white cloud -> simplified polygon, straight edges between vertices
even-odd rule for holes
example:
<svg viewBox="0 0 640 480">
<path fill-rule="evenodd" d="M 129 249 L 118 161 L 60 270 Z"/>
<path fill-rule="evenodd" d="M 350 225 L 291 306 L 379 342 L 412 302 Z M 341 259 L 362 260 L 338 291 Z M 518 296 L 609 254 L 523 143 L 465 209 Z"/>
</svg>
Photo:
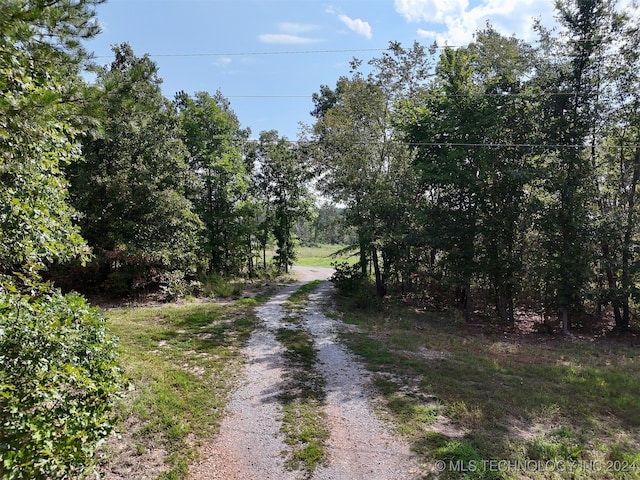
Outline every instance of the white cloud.
<svg viewBox="0 0 640 480">
<path fill-rule="evenodd" d="M 225 67 L 229 66 L 232 62 L 232 59 L 229 57 L 221 57 L 215 61 L 214 64 L 215 65 L 221 67 Z"/>
<path fill-rule="evenodd" d="M 307 44 L 316 43 L 320 41 L 319 39 L 312 38 L 289 34 L 283 33 L 276 34 L 262 34 L 258 37 L 261 42 L 271 44 Z"/>
<path fill-rule="evenodd" d="M 417 34 L 422 37 L 436 40 L 439 44 L 464 45 L 472 41 L 474 32 L 485 25 L 488 20 L 497 30 L 506 35 L 516 34 L 520 38 L 527 40 L 533 40 L 536 36 L 532 28 L 534 18 L 540 17 L 545 25 L 553 24 L 553 2 L 546 0 L 479 0 L 471 7 L 468 0 L 395 0 L 395 10 L 408 21 L 428 24 L 429 28 L 419 28 Z"/>
<path fill-rule="evenodd" d="M 357 34 L 365 37 L 371 40 L 372 36 L 372 31 L 371 27 L 368 22 L 364 21 L 360 19 L 352 19 L 346 15 L 342 14 L 338 15 L 338 17 L 349 29 L 353 31 Z"/>
<path fill-rule="evenodd" d="M 436 22 L 442 22 L 447 16 L 457 14 L 465 10 L 468 5 L 468 0 L 395 0 L 395 5 L 396 11 L 405 17 L 408 21 L 417 22 L 421 21 Z"/>
<path fill-rule="evenodd" d="M 278 25 L 280 31 L 290 34 L 295 35 L 312 31 L 317 30 L 319 26 L 308 24 L 304 24 L 285 22 L 283 22 Z"/>
<path fill-rule="evenodd" d="M 275 44 L 308 44 L 320 42 L 320 39 L 302 35 L 301 34 L 307 33 L 318 29 L 317 25 L 286 22 L 283 22 L 277 25 L 279 33 L 274 33 L 262 34 L 258 36 L 259 40 L 264 43 Z"/>
</svg>

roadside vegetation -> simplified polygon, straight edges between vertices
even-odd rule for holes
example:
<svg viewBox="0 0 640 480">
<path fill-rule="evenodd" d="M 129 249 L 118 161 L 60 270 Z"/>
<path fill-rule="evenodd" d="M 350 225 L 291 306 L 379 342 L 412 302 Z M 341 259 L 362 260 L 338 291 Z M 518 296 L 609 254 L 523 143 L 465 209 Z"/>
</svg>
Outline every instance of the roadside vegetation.
<svg viewBox="0 0 640 480">
<path fill-rule="evenodd" d="M 485 332 L 449 314 L 424 312 L 401 305 L 388 304 L 379 309 L 364 311 L 343 298 L 338 303 L 341 317 L 356 328 L 345 329 L 340 336 L 375 375 L 375 385 L 381 396 L 380 409 L 393 420 L 399 432 L 409 437 L 415 451 L 446 478 L 489 479 L 546 478 L 640 479 L 640 375 L 639 344 L 628 338 L 558 337 L 549 334 L 525 333 L 506 328 Z"/>
<path fill-rule="evenodd" d="M 321 282 L 314 281 L 305 284 L 292 294 L 284 306 L 288 314 L 285 318 L 286 323 L 276 331 L 276 337 L 282 344 L 285 349 L 286 371 L 286 383 L 279 397 L 283 407 L 282 428 L 285 443 L 292 449 L 285 453 L 288 468 L 303 470 L 305 478 L 311 478 L 316 467 L 326 460 L 325 442 L 329 435 L 325 414 L 322 409 L 325 397 L 323 376 L 316 371 L 317 353 L 312 337 L 303 326 L 301 311 L 308 300 L 308 296 Z"/>
<path fill-rule="evenodd" d="M 638 461 L 638 389 L 637 351 L 640 271 L 640 34 L 633 4 L 606 0 L 557 0 L 558 30 L 534 27 L 539 39 L 532 43 L 503 34 L 489 24 L 475 33 L 473 42 L 458 47 L 390 44 L 388 49 L 365 66 L 355 58 L 348 73 L 312 95 L 314 121 L 294 143 L 271 129 L 252 139 L 221 92 L 178 92 L 172 100 L 163 95 L 159 70 L 150 56 L 137 53 L 126 43 L 114 45 L 112 62 L 97 66 L 82 45 L 100 32 L 95 9 L 103 0 L 0 1 L 0 418 L 0 471 L 3 480 L 66 477 L 91 473 L 97 446 L 111 433 L 114 404 L 132 423 L 120 431 L 137 441 L 137 455 L 162 448 L 161 476 L 180 478 L 199 440 L 214 430 L 235 364 L 234 355 L 255 324 L 250 309 L 255 300 L 236 300 L 243 282 L 286 274 L 298 255 L 301 265 L 337 265 L 336 284 L 364 313 L 347 310 L 347 318 L 365 330 L 344 337 L 381 374 L 378 384 L 406 434 L 415 436 L 415 449 L 431 461 L 493 459 Z M 118 302 L 146 297 L 165 302 L 201 296 L 226 297 L 228 306 L 192 303 L 110 312 L 108 322 L 77 293 Z M 280 332 L 294 365 L 307 372 L 313 350 L 302 332 Z M 298 252 L 299 243 L 353 245 L 355 257 L 331 258 L 330 247 Z M 536 328 L 562 338 L 524 331 L 531 312 L 545 319 Z M 637 478 L 637 472 L 597 472 L 590 478 Z M 470 326 L 497 323 L 500 327 L 481 335 Z M 308 469 L 321 459 L 310 446 Z M 130 381 L 123 392 L 118 364 Z M 320 207 L 312 191 L 328 202 Z M 445 419 L 452 431 L 436 427 Z M 472 475 L 496 476 L 485 470 Z"/>
<path fill-rule="evenodd" d="M 100 470 L 104 473 L 115 473 L 127 478 L 141 477 L 167 479 L 186 478 L 189 463 L 196 459 L 201 442 L 215 433 L 242 363 L 238 353 L 258 322 L 252 309 L 261 299 L 245 298 L 223 305 L 210 302 L 189 302 L 147 307 L 114 308 L 107 312 L 111 332 L 120 338 L 120 360 L 128 385 L 125 396 L 117 405 L 118 418 L 117 433 L 102 450 Z"/>
</svg>

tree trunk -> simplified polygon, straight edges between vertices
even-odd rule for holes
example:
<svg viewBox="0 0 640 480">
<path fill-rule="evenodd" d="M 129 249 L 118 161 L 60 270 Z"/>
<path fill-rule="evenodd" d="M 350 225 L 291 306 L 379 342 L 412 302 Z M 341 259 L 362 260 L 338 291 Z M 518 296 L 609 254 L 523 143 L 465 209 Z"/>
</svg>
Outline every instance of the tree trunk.
<svg viewBox="0 0 640 480">
<path fill-rule="evenodd" d="M 605 272 L 607 279 L 608 288 L 610 293 L 610 297 L 614 312 L 615 324 L 619 325 L 622 323 L 620 295 L 617 287 L 617 280 L 608 260 L 610 257 L 610 251 L 609 246 L 606 242 L 602 242 L 602 250 L 605 261 Z"/>
<path fill-rule="evenodd" d="M 363 233 L 359 231 L 358 237 L 360 253 L 360 257 L 359 261 L 362 275 L 366 277 L 367 275 L 367 257 L 366 253 L 368 246 L 368 242 L 367 242 Z"/>
<path fill-rule="evenodd" d="M 624 236 L 622 254 L 622 266 L 621 285 L 623 293 L 622 304 L 623 309 L 621 322 L 616 324 L 616 330 L 621 331 L 628 331 L 630 327 L 630 314 L 629 303 L 630 291 L 633 286 L 630 271 L 630 266 L 632 254 L 631 249 L 632 238 L 635 227 L 635 196 L 638 182 L 640 179 L 640 148 L 636 148 L 634 155 L 633 166 L 633 175 L 627 199 L 628 206 L 627 215 L 627 221 Z"/>
<path fill-rule="evenodd" d="M 267 267 L 266 258 L 266 243 L 265 241 L 262 245 L 263 266 L 263 268 L 265 271 Z"/>
<path fill-rule="evenodd" d="M 508 322 L 508 311 L 507 302 L 508 304 L 507 298 L 502 288 L 500 288 L 496 296 L 496 308 L 500 321 L 504 322 Z"/>
<path fill-rule="evenodd" d="M 558 314 L 561 321 L 562 326 L 563 334 L 568 335 L 570 332 L 570 324 L 569 317 L 567 309 L 563 307 L 559 309 Z"/>
<path fill-rule="evenodd" d="M 456 292 L 458 308 L 462 311 L 464 318 L 467 323 L 471 321 L 472 306 L 471 293 L 471 287 L 469 283 L 463 287 L 457 287 Z"/>
<path fill-rule="evenodd" d="M 387 292 L 382 276 L 378 260 L 377 248 L 373 244 L 371 248 L 372 252 L 372 260 L 375 273 L 376 287 L 376 292 L 378 297 L 381 298 L 385 296 Z"/>
</svg>

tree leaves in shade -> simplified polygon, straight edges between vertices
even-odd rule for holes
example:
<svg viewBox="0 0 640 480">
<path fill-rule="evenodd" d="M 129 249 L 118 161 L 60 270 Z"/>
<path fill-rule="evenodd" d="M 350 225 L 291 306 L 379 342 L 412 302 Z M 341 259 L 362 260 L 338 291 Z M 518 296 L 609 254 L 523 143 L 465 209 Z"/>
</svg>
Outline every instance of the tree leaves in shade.
<svg viewBox="0 0 640 480">
<path fill-rule="evenodd" d="M 149 265 L 163 269 L 188 271 L 195 268 L 199 260 L 198 239 L 201 222 L 186 195 L 187 188 L 194 180 L 185 161 L 187 153 L 180 138 L 179 119 L 173 103 L 162 96 L 156 65 L 147 56 L 137 57 L 127 43 L 114 47 L 115 60 L 109 66 L 99 69 L 96 86 L 97 92 L 93 107 L 99 116 L 99 133 L 95 136 L 84 136 L 85 162 L 71 166 L 68 171 L 72 184 L 73 203 L 83 214 L 81 221 L 82 233 L 101 259 L 106 271 L 117 270 L 123 265 Z"/>
<path fill-rule="evenodd" d="M 67 183 L 62 172 L 63 167 L 79 160 L 80 152 L 74 120 L 80 95 L 79 69 L 87 58 L 78 40 L 91 37 L 99 31 L 93 19 L 95 6 L 101 1 L 85 0 L 70 3 L 59 1 L 45 2 L 9 1 L 0 3 L 0 128 L 0 271 L 4 279 L 17 278 L 29 284 L 48 263 L 82 257 L 86 252 L 84 243 L 73 223 L 75 212 L 68 204 Z"/>
</svg>

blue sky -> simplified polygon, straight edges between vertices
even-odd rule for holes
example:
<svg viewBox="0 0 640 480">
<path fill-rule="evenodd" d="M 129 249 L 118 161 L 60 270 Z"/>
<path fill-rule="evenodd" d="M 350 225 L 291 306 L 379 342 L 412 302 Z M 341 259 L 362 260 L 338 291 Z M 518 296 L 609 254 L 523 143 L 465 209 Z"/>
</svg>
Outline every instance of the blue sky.
<svg viewBox="0 0 640 480">
<path fill-rule="evenodd" d="M 262 131 L 273 129 L 290 139 L 296 139 L 300 122 L 313 123 L 311 95 L 323 84 L 333 87 L 338 77 L 349 74 L 349 62 L 354 56 L 364 60 L 379 56 L 391 41 L 398 41 L 409 47 L 415 39 L 427 45 L 437 40 L 439 44 L 463 45 L 471 41 L 473 32 L 489 20 L 499 31 L 533 41 L 532 19 L 539 16 L 546 26 L 553 23 L 553 0 L 222 0 L 109 0 L 98 8 L 97 17 L 104 31 L 87 45 L 101 65 L 112 61 L 111 45 L 128 42 L 137 55 L 149 54 L 158 65 L 164 95 L 170 98 L 179 90 L 192 94 L 198 91 L 220 92 L 229 99 L 243 127 L 250 127 L 254 138 Z"/>
</svg>

